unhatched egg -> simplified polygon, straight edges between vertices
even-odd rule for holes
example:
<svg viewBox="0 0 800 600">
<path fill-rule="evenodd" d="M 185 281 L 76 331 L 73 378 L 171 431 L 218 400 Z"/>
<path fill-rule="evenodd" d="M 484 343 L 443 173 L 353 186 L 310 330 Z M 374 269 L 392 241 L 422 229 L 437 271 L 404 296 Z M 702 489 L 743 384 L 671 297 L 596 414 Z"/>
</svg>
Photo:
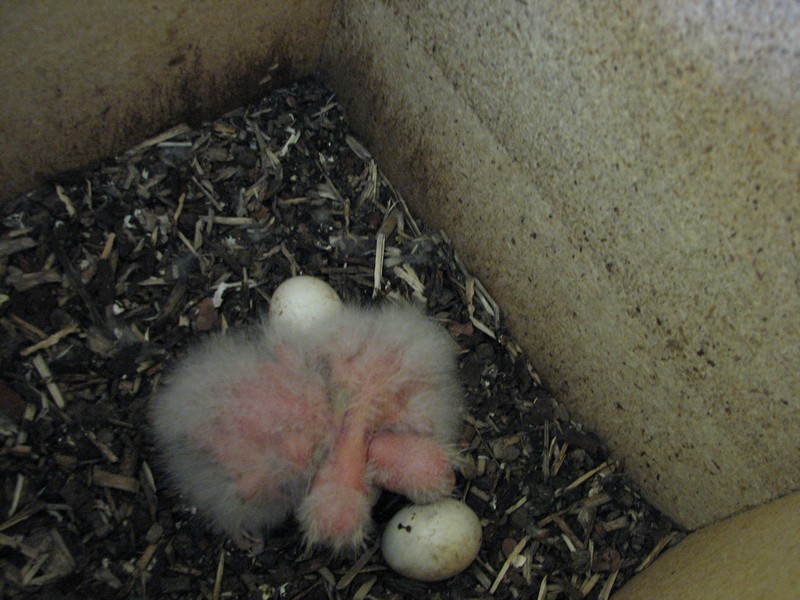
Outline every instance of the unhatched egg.
<svg viewBox="0 0 800 600">
<path fill-rule="evenodd" d="M 480 522 L 476 514 L 463 502 L 448 498 L 430 504 L 409 506 L 400 510 L 387 524 L 382 540 L 382 553 L 388 565 L 403 576 L 420 581 L 439 581 L 454 576 L 469 566 L 476 557 L 480 548 L 482 533 Z"/>
<path fill-rule="evenodd" d="M 341 311 L 343 306 L 342 302 L 334 289 L 324 281 L 310 276 L 297 276 L 286 280 L 277 287 L 272 296 L 270 303 L 269 317 L 273 325 L 286 326 L 301 329 L 308 329 L 324 322 Z"/>
</svg>

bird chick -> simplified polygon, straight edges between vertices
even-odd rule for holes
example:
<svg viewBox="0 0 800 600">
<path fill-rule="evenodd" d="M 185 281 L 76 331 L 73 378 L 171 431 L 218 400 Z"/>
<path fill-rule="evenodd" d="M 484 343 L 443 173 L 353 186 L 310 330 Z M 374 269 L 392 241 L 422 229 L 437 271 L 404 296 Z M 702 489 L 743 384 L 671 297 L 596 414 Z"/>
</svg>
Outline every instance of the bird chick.
<svg viewBox="0 0 800 600">
<path fill-rule="evenodd" d="M 455 480 L 452 467 L 458 463 L 454 443 L 459 428 L 461 391 L 456 374 L 456 345 L 443 329 L 410 307 L 389 306 L 373 310 L 349 307 L 313 331 L 295 331 L 266 323 L 243 334 L 212 338 L 192 351 L 175 368 L 153 402 L 152 423 L 165 468 L 175 486 L 205 515 L 240 546 L 260 550 L 263 531 L 281 523 L 295 512 L 309 546 L 324 544 L 337 551 L 360 546 L 371 525 L 370 510 L 381 488 L 403 494 L 420 503 L 449 495 Z"/>
<path fill-rule="evenodd" d="M 299 517 L 310 543 L 322 542 L 334 547 L 359 545 L 370 524 L 369 508 L 363 509 L 375 486 L 403 494 L 415 501 L 423 502 L 449 495 L 454 483 L 453 467 L 457 455 L 452 445 L 460 422 L 460 388 L 456 375 L 456 345 L 445 331 L 412 308 L 390 305 L 376 310 L 347 309 L 338 318 L 328 343 L 329 387 L 335 412 L 346 414 L 345 424 L 333 448 L 332 459 L 318 474 L 300 508 Z"/>
<path fill-rule="evenodd" d="M 260 547 L 260 530 L 281 524 L 303 497 L 322 457 L 329 452 L 335 434 L 328 421 L 328 399 L 324 366 L 313 345 L 302 340 L 263 335 L 258 329 L 243 333 L 214 337 L 192 349 L 167 377 L 165 386 L 154 399 L 151 420 L 162 463 L 172 482 L 217 528 L 230 535 L 238 545 Z"/>
</svg>

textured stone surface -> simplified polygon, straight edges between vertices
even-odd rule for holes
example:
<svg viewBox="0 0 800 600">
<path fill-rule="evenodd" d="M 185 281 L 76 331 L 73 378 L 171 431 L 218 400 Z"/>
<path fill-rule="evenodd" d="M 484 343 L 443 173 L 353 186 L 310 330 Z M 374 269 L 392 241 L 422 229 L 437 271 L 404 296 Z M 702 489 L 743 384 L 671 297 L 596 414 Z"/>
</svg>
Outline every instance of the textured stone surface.
<svg viewBox="0 0 800 600">
<path fill-rule="evenodd" d="M 312 72 L 316 67 L 331 9 L 330 0 L 232 0 L 227 2 L 175 0 L 161 3 L 113 2 L 65 4 L 56 0 L 0 3 L 0 71 L 3 75 L 0 98 L 0 201 L 27 190 L 58 171 L 75 169 L 121 151 L 180 121 L 197 122 L 220 114 L 264 93 L 269 87 Z"/>
<path fill-rule="evenodd" d="M 584 3 L 551 1 L 539 3 L 373 2 L 353 0 L 338 3 L 321 64 L 369 146 L 417 210 L 452 236 L 471 267 L 487 282 L 541 374 L 579 418 L 601 434 L 653 502 L 685 526 L 695 527 L 790 491 L 800 483 L 800 268 L 798 261 L 800 130 L 799 84 L 800 18 L 796 4 L 773 2 L 738 3 L 726 10 L 715 4 Z"/>
</svg>

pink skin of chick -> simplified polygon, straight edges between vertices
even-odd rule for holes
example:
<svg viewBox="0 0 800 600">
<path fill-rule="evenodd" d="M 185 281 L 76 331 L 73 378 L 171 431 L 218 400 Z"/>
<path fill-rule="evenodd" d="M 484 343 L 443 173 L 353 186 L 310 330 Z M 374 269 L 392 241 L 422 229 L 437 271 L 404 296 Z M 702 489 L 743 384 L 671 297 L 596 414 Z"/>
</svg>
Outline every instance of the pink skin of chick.
<svg viewBox="0 0 800 600">
<path fill-rule="evenodd" d="M 388 306 L 378 310 L 346 309 L 337 320 L 327 347 L 334 412 L 345 412 L 345 422 L 334 445 L 331 460 L 320 470 L 300 508 L 299 517 L 309 543 L 322 542 L 335 548 L 356 547 L 361 544 L 370 524 L 369 498 L 377 486 L 402 494 L 417 502 L 427 502 L 449 495 L 455 482 L 453 468 L 458 462 L 453 442 L 460 426 L 460 387 L 456 375 L 456 345 L 443 329 L 410 307 Z"/>
<path fill-rule="evenodd" d="M 265 324 L 249 337 L 230 336 L 214 338 L 193 351 L 174 371 L 155 401 L 151 417 L 165 467 L 177 488 L 238 545 L 258 551 L 262 545 L 261 530 L 278 525 L 294 510 L 309 546 L 325 544 L 337 551 L 361 546 L 370 526 L 370 511 L 379 487 L 400 493 L 420 503 L 449 495 L 454 483 L 453 467 L 458 461 L 453 443 L 460 424 L 460 388 L 456 375 L 456 346 L 445 331 L 412 308 L 389 306 L 375 311 L 349 307 L 329 323 L 311 332 L 288 331 Z"/>
<path fill-rule="evenodd" d="M 161 462 L 173 485 L 210 520 L 215 529 L 224 531 L 240 546 L 259 551 L 263 541 L 261 530 L 281 524 L 304 497 L 323 457 L 332 447 L 335 435 L 328 420 L 329 405 L 324 367 L 310 339 L 288 341 L 279 335 L 266 336 L 257 331 L 213 337 L 196 347 L 173 369 L 153 403 L 151 419 Z"/>
</svg>

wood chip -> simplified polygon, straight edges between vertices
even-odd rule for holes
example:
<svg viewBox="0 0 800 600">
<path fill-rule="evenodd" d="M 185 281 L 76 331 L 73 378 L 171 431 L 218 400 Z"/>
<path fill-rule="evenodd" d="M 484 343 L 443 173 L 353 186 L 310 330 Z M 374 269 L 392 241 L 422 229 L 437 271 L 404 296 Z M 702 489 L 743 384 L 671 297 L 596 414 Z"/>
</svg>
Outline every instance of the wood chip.
<svg viewBox="0 0 800 600">
<path fill-rule="evenodd" d="M 509 568 L 518 555 L 519 555 L 530 540 L 530 536 L 525 536 L 518 542 L 503 564 L 489 591 L 490 595 L 494 595 L 506 574 Z"/>
<path fill-rule="evenodd" d="M 364 600 L 367 596 L 374 585 L 377 581 L 378 577 L 374 576 L 369 578 L 363 583 L 359 586 L 352 596 L 353 600 Z"/>
<path fill-rule="evenodd" d="M 353 580 L 376 553 L 379 547 L 379 543 L 375 543 L 372 547 L 362 554 L 359 558 L 345 574 L 338 581 L 335 586 L 336 590 L 340 591 L 348 587 Z"/>
<path fill-rule="evenodd" d="M 21 356 L 27 356 L 43 349 L 48 348 L 56 344 L 65 337 L 79 331 L 79 327 L 76 325 L 70 325 L 49 336 L 45 339 L 38 343 L 27 347 L 20 351 Z"/>
<path fill-rule="evenodd" d="M 86 436 L 91 442 L 103 455 L 107 461 L 111 463 L 115 463 L 119 462 L 118 456 L 104 443 L 97 439 L 96 435 L 91 431 L 86 432 Z"/>
<path fill-rule="evenodd" d="M 15 487 L 12 495 L 11 504 L 8 511 L 8 517 L 10 518 L 14 516 L 19 505 L 21 497 L 23 486 L 25 482 L 25 478 L 23 474 L 17 474 Z"/>
<path fill-rule="evenodd" d="M 548 577 L 546 574 L 541 580 L 537 595 L 537 600 L 545 600 L 547 592 L 547 581 Z"/>
<path fill-rule="evenodd" d="M 134 494 L 138 493 L 139 489 L 139 482 L 135 478 L 128 476 L 111 473 L 95 467 L 92 471 L 92 480 L 95 485 L 106 488 L 114 489 Z"/>
<path fill-rule="evenodd" d="M 54 269 L 26 273 L 15 267 L 9 267 L 6 279 L 6 283 L 12 286 L 16 292 L 24 292 L 45 284 L 60 282 L 62 278 L 60 273 Z"/>
<path fill-rule="evenodd" d="M 149 544 L 141 554 L 135 563 L 136 567 L 136 571 L 140 573 L 145 570 L 152 560 L 158 548 L 158 544 Z"/>
<path fill-rule="evenodd" d="M 53 380 L 52 374 L 49 368 L 41 354 L 38 354 L 33 358 L 32 363 L 43 380 L 51 397 L 59 409 L 64 409 L 66 405 L 61 392 L 58 386 Z"/>
<path fill-rule="evenodd" d="M 619 568 L 610 575 L 604 584 L 598 596 L 598 600 L 608 600 L 619 572 Z"/>
<path fill-rule="evenodd" d="M 608 469 L 608 462 L 604 462 L 591 470 L 585 473 L 576 479 L 563 489 L 560 493 L 565 493 L 575 489 L 599 473 Z"/>
<path fill-rule="evenodd" d="M 219 554 L 219 558 L 217 566 L 214 586 L 212 596 L 212 600 L 219 600 L 221 592 L 222 586 L 222 580 L 224 571 L 225 557 L 225 550 L 221 549 Z"/>
<path fill-rule="evenodd" d="M 72 201 L 60 185 L 56 185 L 55 188 L 58 199 L 63 203 L 70 217 L 74 217 L 77 212 L 74 205 Z"/>
<path fill-rule="evenodd" d="M 37 243 L 35 240 L 29 237 L 20 237 L 18 238 L 0 239 L 0 258 L 6 257 L 21 251 L 35 247 Z"/>
<path fill-rule="evenodd" d="M 652 550 L 636 568 L 637 573 L 641 571 L 651 564 L 660 554 L 678 535 L 678 531 L 671 531 L 666 535 L 654 546 Z"/>
</svg>

